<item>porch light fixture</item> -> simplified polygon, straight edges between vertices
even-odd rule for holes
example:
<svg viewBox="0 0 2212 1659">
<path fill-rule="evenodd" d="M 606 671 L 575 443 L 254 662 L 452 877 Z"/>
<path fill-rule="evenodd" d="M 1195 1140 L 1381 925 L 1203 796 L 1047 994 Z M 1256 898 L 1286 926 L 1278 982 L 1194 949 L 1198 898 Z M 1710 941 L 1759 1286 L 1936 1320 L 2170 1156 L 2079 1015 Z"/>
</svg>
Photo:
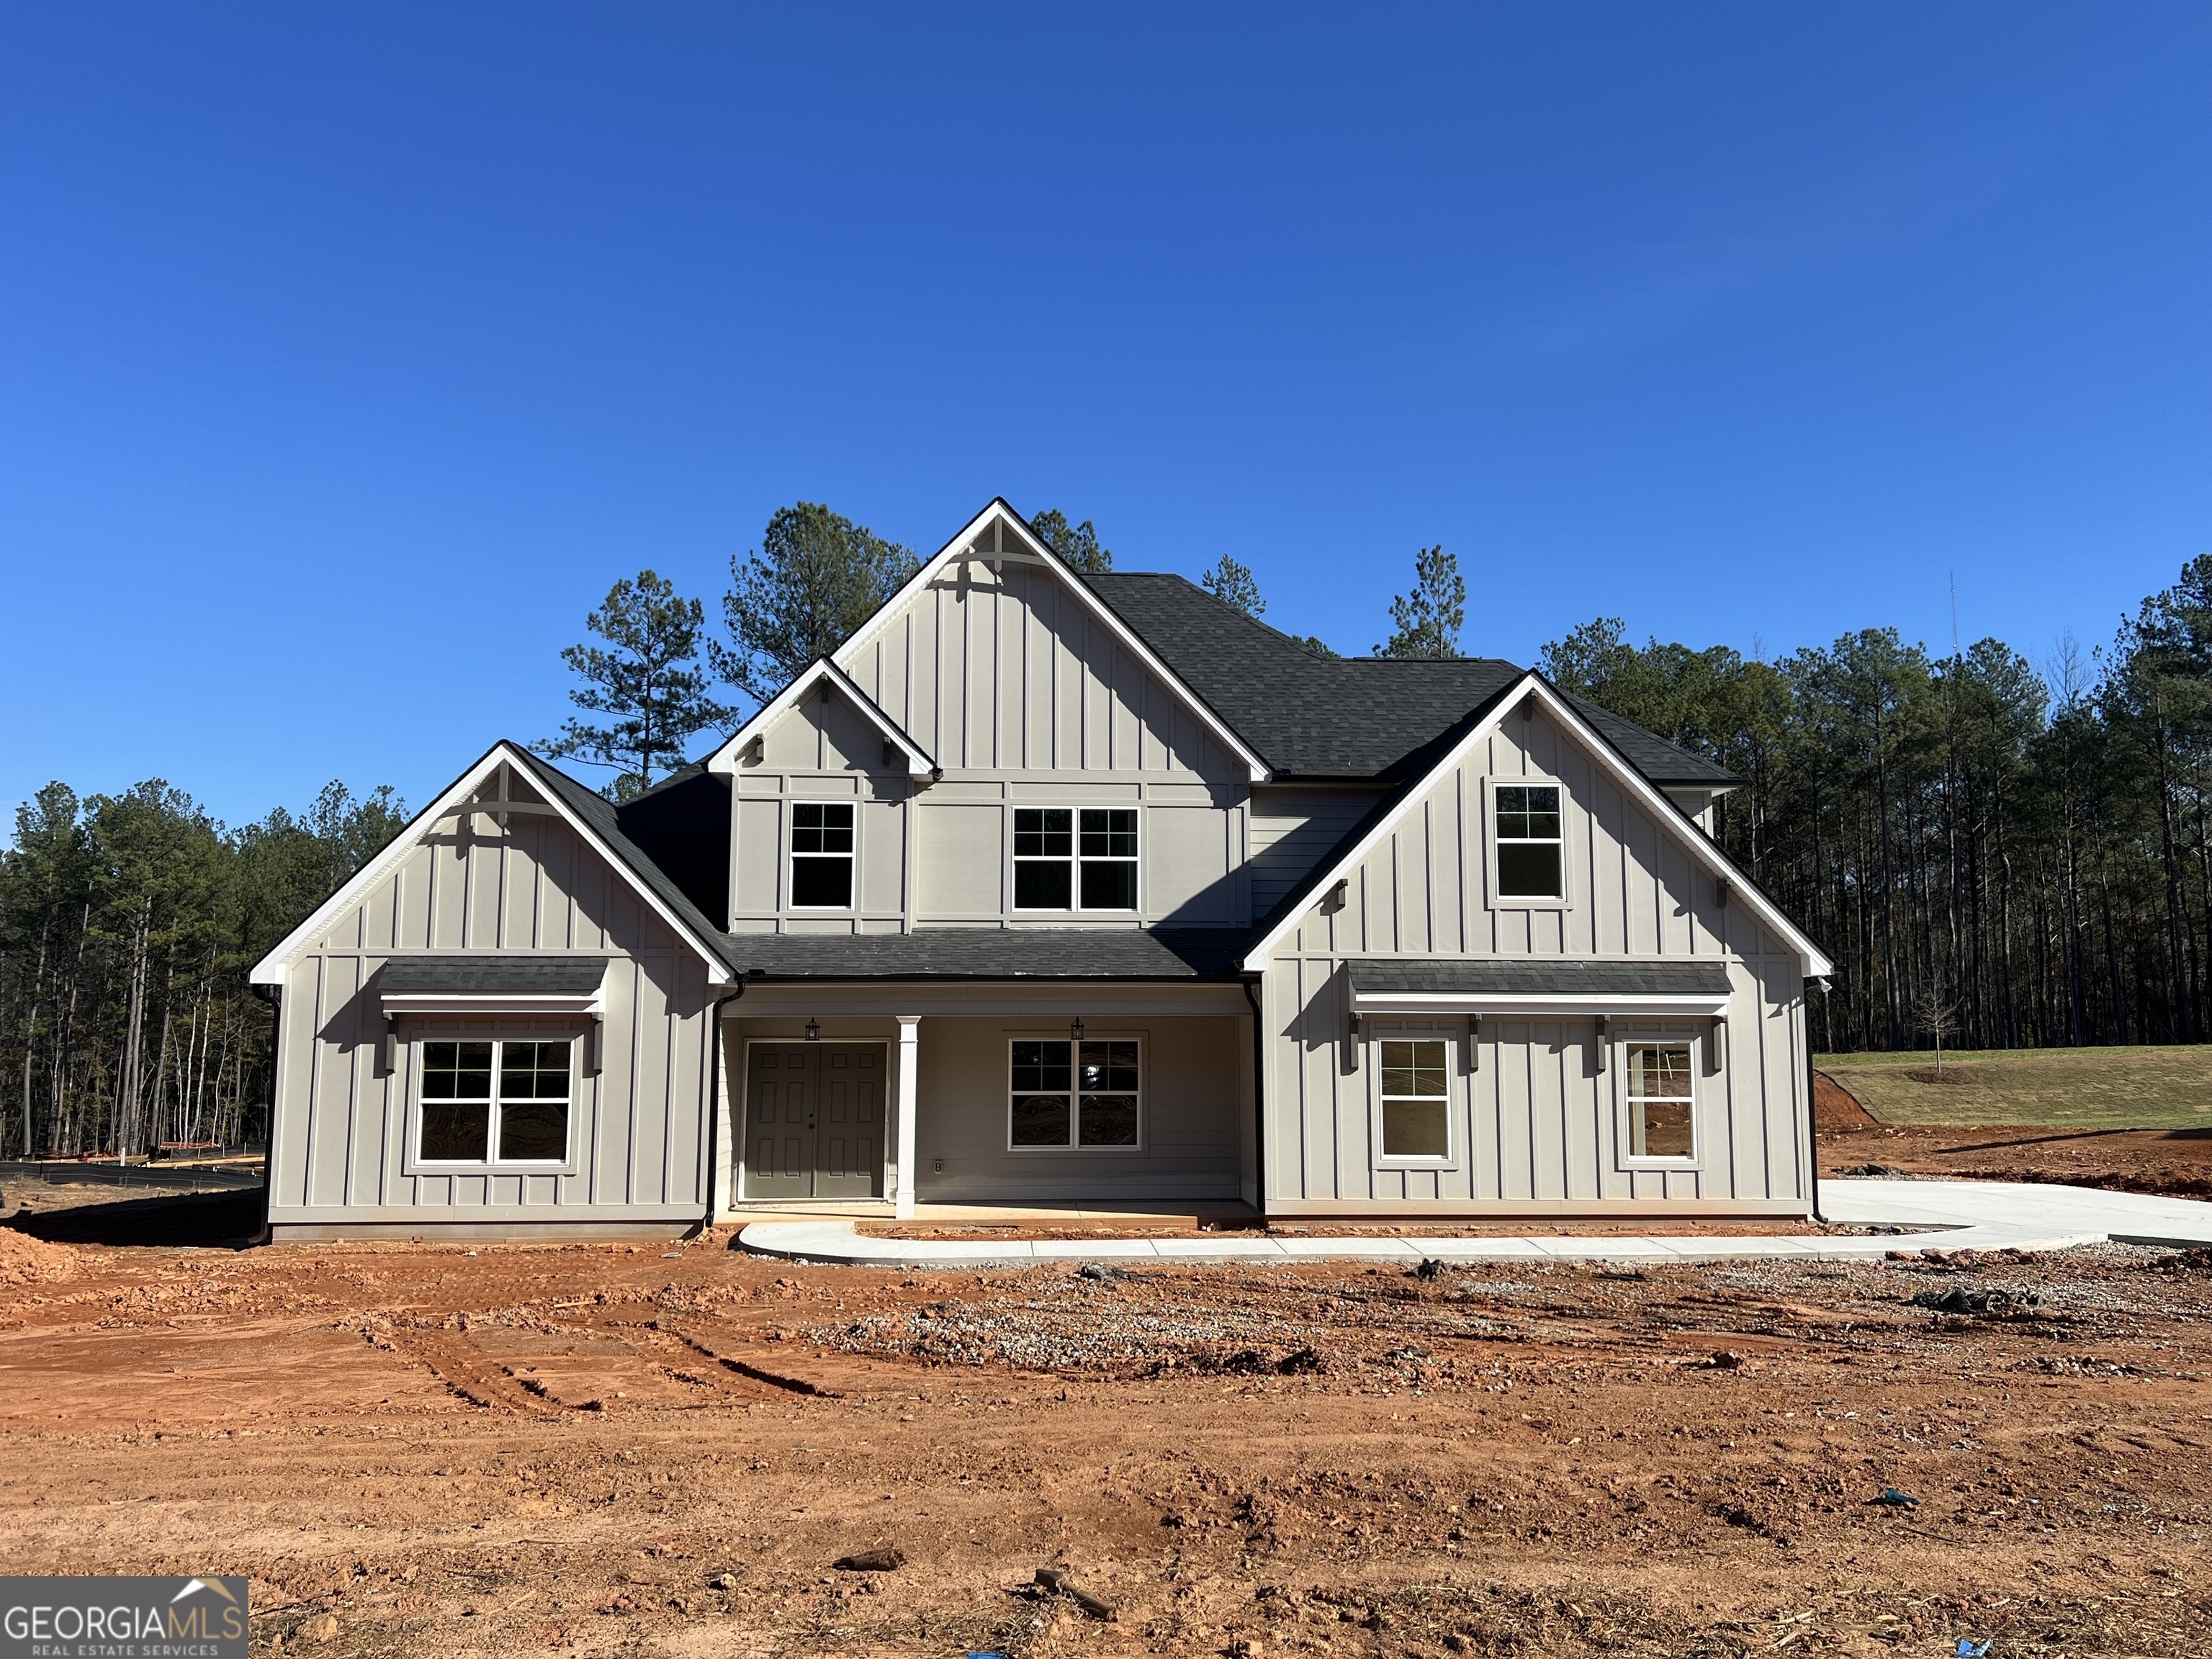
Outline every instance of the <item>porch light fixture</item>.
<svg viewBox="0 0 2212 1659">
<path fill-rule="evenodd" d="M 1083 1021 L 1078 1017 L 1071 1021 L 1069 1029 L 1071 1041 L 1079 1043 L 1082 1040 L 1085 1028 Z"/>
<path fill-rule="evenodd" d="M 820 1041 L 821 1029 L 818 1020 L 811 1017 L 804 1030 L 805 1040 L 811 1042 Z"/>
</svg>

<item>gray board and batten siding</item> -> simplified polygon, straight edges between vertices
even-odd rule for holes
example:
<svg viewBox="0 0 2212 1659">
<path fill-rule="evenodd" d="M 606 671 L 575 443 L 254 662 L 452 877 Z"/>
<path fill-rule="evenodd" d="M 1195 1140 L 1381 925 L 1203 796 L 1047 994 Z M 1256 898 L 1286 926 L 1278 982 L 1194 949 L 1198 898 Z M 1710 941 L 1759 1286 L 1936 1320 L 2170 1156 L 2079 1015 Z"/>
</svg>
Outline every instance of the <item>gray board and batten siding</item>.
<svg viewBox="0 0 2212 1659">
<path fill-rule="evenodd" d="M 730 933 L 897 933 L 920 927 L 1134 926 L 1245 927 L 1252 913 L 1245 872 L 1249 769 L 1172 687 L 1123 642 L 1064 578 L 1011 551 L 954 562 L 888 616 L 838 665 L 861 692 L 934 761 L 939 780 L 920 787 L 874 723 L 833 684 L 809 695 L 741 750 L 733 770 Z M 1012 813 L 1022 806 L 1126 808 L 1139 812 L 1139 907 L 1133 913 L 1016 911 L 1012 902 Z M 853 803 L 857 832 L 854 906 L 826 912 L 791 903 L 787 838 L 794 801 Z"/>
<path fill-rule="evenodd" d="M 1732 904 L 1685 842 L 1687 823 L 1662 823 L 1574 734 L 1546 713 L 1502 720 L 1461 762 L 1431 780 L 1334 890 L 1320 893 L 1270 956 L 1265 970 L 1270 1208 L 1279 1212 L 1445 1211 L 1476 1204 L 1499 1213 L 1613 1212 L 1806 1213 L 1813 1188 L 1805 1128 L 1803 956 L 1740 901 Z M 1716 1054 L 1711 1020 L 1614 1018 L 1608 1041 L 1665 1035 L 1697 1044 L 1697 1156 L 1685 1164 L 1662 1168 L 1630 1158 L 1625 1144 L 1621 1066 L 1600 1063 L 1598 1021 L 1591 1015 L 1486 1013 L 1473 1056 L 1464 1017 L 1406 1014 L 1365 1021 L 1368 1045 L 1395 1035 L 1441 1036 L 1452 1043 L 1454 1158 L 1441 1167 L 1394 1167 L 1375 1143 L 1376 1066 L 1345 1065 L 1351 963 L 1437 963 L 1455 958 L 1529 963 L 1519 982 L 1540 990 L 1547 962 L 1705 963 L 1727 975 L 1726 1035 Z M 1564 804 L 1567 902 L 1548 904 L 1492 897 L 1485 793 L 1495 780 L 1558 781 Z"/>
<path fill-rule="evenodd" d="M 428 825 L 411 848 L 289 959 L 281 1006 L 279 1108 L 271 1127 L 270 1223 L 279 1237 L 332 1232 L 405 1234 L 432 1224 L 448 1235 L 506 1237 L 586 1226 L 659 1234 L 699 1217 L 707 1200 L 705 1097 L 712 998 L 706 964 L 613 866 L 557 814 L 514 811 L 503 826 L 487 812 L 467 812 Z M 460 1172 L 418 1169 L 414 1144 L 422 1042 L 489 1038 L 573 1042 L 568 1156 L 555 1170 Z M 482 989 L 514 982 L 513 972 L 473 975 L 471 987 L 454 980 L 461 953 L 559 959 L 562 966 L 538 977 L 568 983 L 580 957 L 603 959 L 602 1017 L 459 1012 L 403 1015 L 386 1045 L 383 969 L 399 963 L 398 987 Z M 508 785 L 515 801 L 542 800 L 518 775 Z"/>
</svg>

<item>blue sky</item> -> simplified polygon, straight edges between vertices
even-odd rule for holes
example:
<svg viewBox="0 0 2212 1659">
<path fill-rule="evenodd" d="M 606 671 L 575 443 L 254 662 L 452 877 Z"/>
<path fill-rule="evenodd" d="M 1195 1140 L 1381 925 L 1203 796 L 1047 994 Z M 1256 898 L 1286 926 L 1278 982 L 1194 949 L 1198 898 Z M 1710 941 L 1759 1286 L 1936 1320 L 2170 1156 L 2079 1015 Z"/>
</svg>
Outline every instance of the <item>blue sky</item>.
<svg viewBox="0 0 2212 1659">
<path fill-rule="evenodd" d="M 2212 11 L 2200 6 L 832 8 L 614 6 L 6 7 L 0 40 L 0 808 L 58 775 L 88 791 L 164 775 L 234 823 L 339 779 L 425 799 L 495 737 L 542 738 L 565 712 L 560 650 L 614 578 L 650 564 L 711 604 L 777 505 L 817 499 L 927 552 L 993 495 L 1095 519 L 1121 568 L 1201 571 L 1225 550 L 1255 568 L 1278 624 L 1365 651 L 1425 543 L 1454 550 L 1470 583 L 1466 649 L 1519 659 L 1601 611 L 1645 634 L 1779 653 L 1872 624 L 1948 644 L 1953 573 L 1966 636 L 1996 634 L 2039 659 L 2063 629 L 2091 643 L 2211 542 Z"/>
</svg>

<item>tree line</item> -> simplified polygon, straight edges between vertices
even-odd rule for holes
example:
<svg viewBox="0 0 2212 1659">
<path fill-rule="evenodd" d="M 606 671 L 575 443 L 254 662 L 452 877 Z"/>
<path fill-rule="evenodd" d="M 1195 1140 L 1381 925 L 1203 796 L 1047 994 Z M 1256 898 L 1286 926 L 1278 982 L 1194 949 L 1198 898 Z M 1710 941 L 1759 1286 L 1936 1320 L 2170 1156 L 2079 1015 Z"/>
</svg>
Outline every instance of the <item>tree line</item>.
<svg viewBox="0 0 2212 1659">
<path fill-rule="evenodd" d="M 226 830 L 189 795 L 156 779 L 118 793 L 83 796 L 57 781 L 17 808 L 13 842 L 0 859 L 0 1147 L 9 1156 L 31 1157 L 249 1144 L 265 1135 L 271 1026 L 269 1011 L 249 994 L 246 971 L 398 831 L 407 811 L 388 787 L 359 799 L 334 781 L 300 815 L 280 808 L 240 830 Z"/>
<path fill-rule="evenodd" d="M 1888 629 L 1869 629 L 1765 663 L 1727 647 L 1628 642 L 1620 618 L 1597 618 L 1544 648 L 1541 666 L 1556 683 L 1717 761 L 1745 781 L 1717 804 L 1716 833 L 1727 851 L 1831 954 L 1838 971 L 1811 1006 L 1815 1047 L 1830 1050 L 1920 1048 L 1955 1034 L 1965 1047 L 1997 1048 L 2201 1041 L 2212 1018 L 2212 554 L 2196 558 L 2087 659 L 2069 640 L 2041 669 L 1996 638 L 1937 655 Z"/>
</svg>

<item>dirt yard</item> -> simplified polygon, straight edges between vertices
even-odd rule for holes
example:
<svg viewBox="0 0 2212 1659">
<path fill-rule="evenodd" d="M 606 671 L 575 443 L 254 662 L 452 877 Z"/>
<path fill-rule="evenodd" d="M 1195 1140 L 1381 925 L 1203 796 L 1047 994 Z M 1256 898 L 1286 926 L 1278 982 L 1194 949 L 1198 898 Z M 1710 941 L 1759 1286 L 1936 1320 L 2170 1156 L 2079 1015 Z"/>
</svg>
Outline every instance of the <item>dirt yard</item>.
<svg viewBox="0 0 2212 1659">
<path fill-rule="evenodd" d="M 2203 1655 L 2211 1626 L 2212 1261 L 2121 1248 L 2042 1257 L 1628 1271 L 1504 1266 L 1419 1277 L 1365 1268 L 894 1273 L 762 1262 L 711 1237 L 680 1249 L 362 1246 L 246 1250 L 52 1241 L 0 1229 L 0 1555 L 13 1571 L 249 1572 L 258 1650 L 319 1655 L 1704 1655 L 1950 1654 L 1960 1638 L 1993 1638 L 1992 1655 Z M 93 1241 L 127 1236 L 116 1212 L 91 1205 L 34 1224 Z M 169 1200 L 171 1236 L 226 1225 L 220 1199 Z M 1115 1612 L 1109 1623 L 1033 1582 L 1054 1565 Z M 878 1547 L 904 1553 L 896 1571 L 839 1571 L 838 1558 Z"/>
<path fill-rule="evenodd" d="M 1821 1134 L 1820 1148 L 1823 1176 L 1845 1173 L 1933 1175 L 1976 1179 L 2057 1182 L 2203 1200 L 2212 1199 L 2212 1129 L 2080 1129 L 2060 1126 L 1988 1127 L 1917 1124 L 1869 1127 Z"/>
</svg>

